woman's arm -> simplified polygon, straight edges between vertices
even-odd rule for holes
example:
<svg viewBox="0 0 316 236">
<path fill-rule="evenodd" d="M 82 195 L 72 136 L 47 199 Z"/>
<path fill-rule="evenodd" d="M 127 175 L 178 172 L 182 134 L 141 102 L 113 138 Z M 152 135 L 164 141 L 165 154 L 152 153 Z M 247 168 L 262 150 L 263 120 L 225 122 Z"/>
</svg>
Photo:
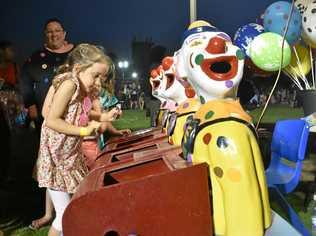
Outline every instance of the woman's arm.
<svg viewBox="0 0 316 236">
<path fill-rule="evenodd" d="M 33 88 L 33 81 L 30 75 L 29 71 L 31 70 L 31 66 L 32 66 L 30 62 L 26 62 L 23 66 L 22 69 L 19 83 L 19 87 L 22 95 L 25 107 L 29 110 L 29 115 L 32 120 L 34 120 L 38 118 L 38 114 L 35 99 L 35 94 Z"/>
</svg>

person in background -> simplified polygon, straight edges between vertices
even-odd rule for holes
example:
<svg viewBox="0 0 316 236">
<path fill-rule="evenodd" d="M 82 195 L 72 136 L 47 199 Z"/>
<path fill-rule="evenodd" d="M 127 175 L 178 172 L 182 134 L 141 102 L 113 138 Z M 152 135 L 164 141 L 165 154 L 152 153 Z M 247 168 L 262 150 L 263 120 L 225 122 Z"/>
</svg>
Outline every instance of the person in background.
<svg viewBox="0 0 316 236">
<path fill-rule="evenodd" d="M 122 94 L 123 105 L 123 109 L 128 109 L 129 105 L 129 100 L 128 95 L 129 97 L 129 92 L 128 85 L 125 83 L 123 87 Z"/>
<path fill-rule="evenodd" d="M 11 132 L 10 134 L 10 129 L 8 125 L 3 107 L 0 102 L 0 131 L 1 129 L 0 136 L 1 141 L 0 144 L 1 155 L 0 160 L 0 183 L 4 183 L 7 179 L 11 153 L 10 146 L 11 145 L 10 138 Z"/>
<path fill-rule="evenodd" d="M 20 111 L 20 107 L 23 106 L 19 93 L 17 89 L 17 85 L 19 78 L 19 69 L 17 64 L 15 61 L 15 52 L 13 44 L 9 41 L 0 41 L 0 136 L 1 144 L 0 151 L 1 149 L 0 166 L 0 183 L 8 184 L 9 180 L 10 182 L 9 170 L 11 162 L 11 156 L 12 152 L 11 147 L 11 138 L 13 134 L 12 131 L 15 126 L 16 122 L 16 118 Z"/>
<path fill-rule="evenodd" d="M 117 108 L 101 114 L 99 121 L 89 121 L 89 114 L 92 107 L 91 98 L 93 98 L 96 84 L 106 75 L 110 65 L 110 59 L 104 54 L 102 50 L 93 45 L 87 44 L 80 44 L 71 52 L 65 64 L 59 68 L 45 100 L 43 112 L 45 119 L 42 126 L 40 145 L 37 164 L 37 179 L 39 183 L 39 187 L 46 187 L 53 204 L 56 215 L 48 234 L 50 236 L 58 236 L 62 234 L 62 217 L 65 209 L 70 201 L 71 196 L 76 190 L 79 184 L 88 172 L 86 165 L 84 163 L 81 147 L 82 138 L 88 136 L 92 135 L 99 130 L 101 122 L 112 121 L 117 115 Z"/>
<path fill-rule="evenodd" d="M 40 112 L 41 112 L 45 97 L 52 82 L 52 80 L 58 67 L 64 63 L 68 55 L 74 47 L 74 45 L 66 41 L 66 32 L 62 23 L 58 18 L 51 18 L 46 21 L 44 25 L 44 45 L 40 49 L 35 51 L 26 61 L 23 66 L 21 72 L 20 88 L 25 106 L 27 108 L 30 119 L 34 121 L 37 135 L 40 137 L 41 128 L 43 120 L 43 117 Z M 45 215 L 45 216 L 32 221 L 30 227 L 37 229 L 49 223 L 53 215 Z M 45 212 L 52 212 L 52 209 L 47 209 L 47 207 L 52 207 L 48 193 L 46 193 L 46 208 Z"/>
<path fill-rule="evenodd" d="M 135 83 L 132 83 L 130 93 L 130 109 L 137 109 L 138 103 L 137 105 L 138 101 L 138 93 L 137 88 Z"/>
<path fill-rule="evenodd" d="M 57 68 L 64 63 L 69 53 L 74 47 L 74 45 L 66 41 L 66 32 L 62 23 L 58 18 L 52 18 L 47 20 L 44 26 L 44 33 L 45 39 L 43 47 L 40 49 L 35 51 L 27 60 L 23 66 L 21 72 L 21 90 L 26 109 L 28 109 L 30 118 L 35 121 L 36 130 L 38 135 L 40 135 L 41 125 L 43 121 L 43 117 L 40 113 L 42 109 L 43 103 Z"/>
<path fill-rule="evenodd" d="M 141 110 L 144 110 L 145 100 L 145 95 L 143 91 L 141 92 L 140 93 L 138 100 L 138 105 Z"/>
<path fill-rule="evenodd" d="M 19 80 L 19 69 L 17 63 L 13 60 L 15 60 L 15 52 L 13 44 L 9 41 L 1 41 L 0 44 L 0 102 L 8 124 L 10 129 L 11 130 L 17 127 L 17 117 L 20 113 L 22 114 L 24 110 L 22 99 L 20 94 L 18 90 L 17 84 Z"/>
<path fill-rule="evenodd" d="M 7 87 L 11 88 L 15 88 L 18 82 L 19 74 L 19 69 L 16 62 L 14 61 L 15 53 L 13 44 L 9 41 L 1 41 L 0 44 L 0 78 L 2 85 L 1 87 L 3 88 Z"/>
</svg>

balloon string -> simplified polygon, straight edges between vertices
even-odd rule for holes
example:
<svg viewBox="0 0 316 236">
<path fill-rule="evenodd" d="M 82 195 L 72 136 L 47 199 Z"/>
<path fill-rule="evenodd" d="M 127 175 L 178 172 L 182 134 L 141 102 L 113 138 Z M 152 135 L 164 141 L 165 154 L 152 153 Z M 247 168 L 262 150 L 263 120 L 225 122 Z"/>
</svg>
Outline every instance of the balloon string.
<svg viewBox="0 0 316 236">
<path fill-rule="evenodd" d="M 311 45 L 309 45 L 309 49 L 310 59 L 311 64 L 312 80 L 312 88 L 315 89 L 315 82 L 314 67 L 314 63 L 313 58 L 312 49 Z"/>
<path fill-rule="evenodd" d="M 298 66 L 300 76 L 303 81 L 305 85 L 305 89 L 310 89 L 310 86 L 304 73 L 302 68 L 302 64 L 299 57 L 296 49 L 294 45 L 293 48 L 293 50 L 297 60 L 296 62 Z"/>
<path fill-rule="evenodd" d="M 291 20 L 294 8 L 294 0 L 293 0 L 291 6 L 290 14 L 286 24 L 286 26 L 282 39 L 281 56 L 280 64 L 277 77 L 276 78 L 275 82 L 271 90 L 268 98 L 262 111 L 258 121 L 256 125 L 256 131 L 258 131 L 259 126 L 262 119 L 264 115 L 268 105 L 271 99 L 273 93 L 275 89 L 280 78 L 281 73 L 283 64 L 283 60 L 284 52 L 283 52 L 285 41 L 285 37 L 287 33 L 290 21 Z"/>
<path fill-rule="evenodd" d="M 282 70 L 284 74 L 286 74 L 295 84 L 300 90 L 303 90 L 303 87 L 302 87 L 298 77 L 297 74 L 299 74 L 293 66 L 289 65 L 287 67 Z"/>
<path fill-rule="evenodd" d="M 293 73 L 291 73 L 287 71 L 283 71 L 295 84 L 300 90 L 303 90 L 303 88 L 299 82 L 298 77 Z"/>
</svg>

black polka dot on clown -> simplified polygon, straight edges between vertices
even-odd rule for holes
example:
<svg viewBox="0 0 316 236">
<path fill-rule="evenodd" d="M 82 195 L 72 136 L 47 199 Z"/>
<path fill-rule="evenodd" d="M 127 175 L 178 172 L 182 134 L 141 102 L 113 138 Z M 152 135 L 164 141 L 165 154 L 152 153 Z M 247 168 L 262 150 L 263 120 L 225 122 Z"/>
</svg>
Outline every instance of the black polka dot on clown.
<svg viewBox="0 0 316 236">
<path fill-rule="evenodd" d="M 217 146 L 221 149 L 224 149 L 228 147 L 229 143 L 227 138 L 223 136 L 219 136 L 217 139 L 217 143 L 216 141 Z"/>
</svg>

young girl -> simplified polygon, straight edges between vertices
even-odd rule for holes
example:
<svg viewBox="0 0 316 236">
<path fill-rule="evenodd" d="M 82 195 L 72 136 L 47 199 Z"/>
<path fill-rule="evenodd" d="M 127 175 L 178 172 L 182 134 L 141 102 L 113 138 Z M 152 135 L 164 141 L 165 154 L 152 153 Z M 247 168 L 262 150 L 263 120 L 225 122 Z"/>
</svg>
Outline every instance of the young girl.
<svg viewBox="0 0 316 236">
<path fill-rule="evenodd" d="M 100 123 L 96 121 L 89 122 L 88 117 L 91 107 L 86 106 L 85 98 L 92 95 L 96 83 L 100 83 L 101 78 L 105 76 L 107 72 L 109 63 L 109 58 L 105 56 L 102 50 L 92 45 L 86 44 L 80 44 L 70 53 L 65 64 L 59 68 L 58 74 L 53 81 L 53 86 L 49 91 L 44 106 L 48 108 L 44 113 L 45 119 L 42 126 L 39 154 L 37 165 L 37 177 L 40 187 L 46 187 L 55 209 L 56 216 L 49 231 L 49 236 L 60 235 L 62 231 L 62 215 L 70 200 L 71 194 L 75 192 L 78 185 L 87 173 L 87 169 L 83 161 L 81 149 L 81 145 L 82 137 L 91 135 L 99 129 Z M 112 121 L 118 112 L 114 109 L 109 112 L 100 116 L 100 121 Z"/>
<path fill-rule="evenodd" d="M 117 115 L 120 116 L 122 115 L 122 111 L 118 104 L 119 104 L 118 100 L 114 95 L 114 88 L 115 68 L 113 62 L 107 75 L 107 77 L 101 80 L 101 84 L 97 84 L 98 98 L 93 100 L 93 108 L 90 113 L 90 118 L 94 119 L 98 119 L 103 113 L 112 107 L 117 107 Z M 111 122 L 102 122 L 100 129 L 100 136 L 92 139 L 89 138 L 85 140 L 82 145 L 82 149 L 84 154 L 86 164 L 89 169 L 93 165 L 96 158 L 101 151 L 105 146 L 105 142 L 103 133 L 106 131 L 108 135 L 113 135 L 118 136 L 127 135 L 131 133 L 131 129 L 125 129 L 119 130 L 115 128 Z"/>
</svg>

